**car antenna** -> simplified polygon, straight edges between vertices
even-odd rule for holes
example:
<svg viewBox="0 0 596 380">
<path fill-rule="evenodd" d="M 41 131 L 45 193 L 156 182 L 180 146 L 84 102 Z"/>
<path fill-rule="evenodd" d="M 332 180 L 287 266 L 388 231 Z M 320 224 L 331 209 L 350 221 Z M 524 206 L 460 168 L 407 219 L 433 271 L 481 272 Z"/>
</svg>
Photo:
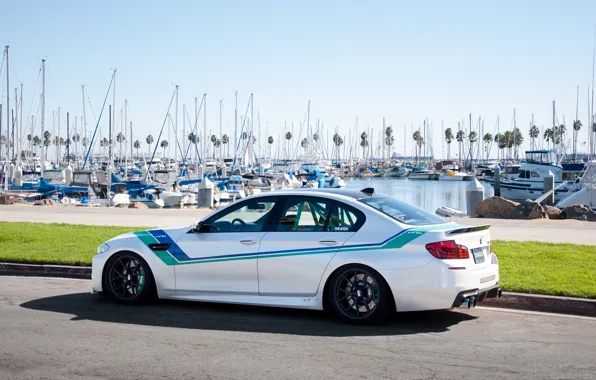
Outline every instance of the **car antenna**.
<svg viewBox="0 0 596 380">
<path fill-rule="evenodd" d="M 366 189 L 362 189 L 361 192 L 367 195 L 372 196 L 374 193 L 374 188 L 364 188 Z"/>
</svg>

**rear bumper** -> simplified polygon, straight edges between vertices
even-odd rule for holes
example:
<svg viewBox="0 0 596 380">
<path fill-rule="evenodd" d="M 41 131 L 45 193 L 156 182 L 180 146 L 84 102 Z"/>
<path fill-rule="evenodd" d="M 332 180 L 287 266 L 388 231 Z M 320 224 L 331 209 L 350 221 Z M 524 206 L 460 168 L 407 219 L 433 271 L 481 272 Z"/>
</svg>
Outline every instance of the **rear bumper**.
<svg viewBox="0 0 596 380">
<path fill-rule="evenodd" d="M 467 304 L 468 308 L 477 306 L 475 305 L 481 302 L 488 298 L 501 298 L 502 291 L 497 284 L 491 288 L 479 290 L 480 289 L 473 289 L 460 292 L 456 297 L 453 303 L 453 307 L 460 307 Z"/>
</svg>

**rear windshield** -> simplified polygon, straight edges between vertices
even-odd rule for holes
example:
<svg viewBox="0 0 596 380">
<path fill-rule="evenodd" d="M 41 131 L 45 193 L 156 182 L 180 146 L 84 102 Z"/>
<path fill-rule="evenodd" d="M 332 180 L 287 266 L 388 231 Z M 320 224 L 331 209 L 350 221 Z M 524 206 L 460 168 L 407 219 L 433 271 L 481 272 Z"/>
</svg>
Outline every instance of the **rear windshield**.
<svg viewBox="0 0 596 380">
<path fill-rule="evenodd" d="M 393 218 L 402 223 L 410 225 L 431 225 L 449 223 L 446 220 L 432 213 L 417 207 L 408 204 L 391 197 L 373 197 L 360 199 L 361 202 Z"/>
</svg>

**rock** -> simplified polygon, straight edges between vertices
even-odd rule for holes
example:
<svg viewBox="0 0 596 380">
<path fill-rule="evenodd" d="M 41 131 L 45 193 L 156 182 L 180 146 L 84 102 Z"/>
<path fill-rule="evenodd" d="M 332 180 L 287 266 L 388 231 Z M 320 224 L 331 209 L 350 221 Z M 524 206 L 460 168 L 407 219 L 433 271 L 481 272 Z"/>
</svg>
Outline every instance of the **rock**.
<svg viewBox="0 0 596 380">
<path fill-rule="evenodd" d="M 55 204 L 51 199 L 47 198 L 45 199 L 39 200 L 34 202 L 33 204 L 37 206 L 50 206 Z"/>
<path fill-rule="evenodd" d="M 128 208 L 135 209 L 146 209 L 150 208 L 145 204 L 140 202 L 133 202 L 135 203 L 130 203 L 128 206 Z"/>
<path fill-rule="evenodd" d="M 562 210 L 556 207 L 547 205 L 545 206 L 544 206 L 546 213 L 549 219 L 560 219 L 562 218 L 561 213 L 562 215 Z"/>
<path fill-rule="evenodd" d="M 6 194 L 0 194 L 0 205 L 10 205 L 16 203 L 17 201 L 14 196 Z"/>
<path fill-rule="evenodd" d="M 118 208 L 129 208 L 129 204 L 119 203 L 121 204 L 117 204 L 113 207 Z"/>
<path fill-rule="evenodd" d="M 590 207 L 586 205 L 575 205 L 565 208 L 562 212 L 562 217 L 566 219 L 584 220 L 591 221 L 596 221 L 596 211 L 590 209 Z"/>
<path fill-rule="evenodd" d="M 520 202 L 513 212 L 512 217 L 518 219 L 543 219 L 547 218 L 547 214 L 545 210 L 541 204 L 529 199 L 524 201 Z"/>
<path fill-rule="evenodd" d="M 518 203 L 499 197 L 491 197 L 480 202 L 477 206 L 474 211 L 476 215 L 480 217 L 487 218 L 509 218 L 512 214 L 516 207 L 517 207 Z"/>
</svg>

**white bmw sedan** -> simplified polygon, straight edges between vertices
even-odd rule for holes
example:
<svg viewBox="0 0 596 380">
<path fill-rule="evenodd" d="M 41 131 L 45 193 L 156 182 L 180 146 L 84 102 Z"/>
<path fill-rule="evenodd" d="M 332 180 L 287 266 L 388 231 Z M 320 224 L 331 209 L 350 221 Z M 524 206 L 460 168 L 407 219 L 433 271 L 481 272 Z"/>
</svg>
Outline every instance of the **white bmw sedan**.
<svg viewBox="0 0 596 380">
<path fill-rule="evenodd" d="M 316 189 L 285 191 L 263 194 L 238 201 L 216 211 L 197 223 L 187 227 L 149 230 L 121 235 L 100 245 L 92 263 L 92 284 L 94 292 L 103 292 L 119 303 L 134 304 L 156 298 L 231 303 L 334 311 L 342 319 L 355 323 L 383 322 L 392 312 L 448 309 L 466 304 L 470 307 L 487 298 L 500 297 L 498 258 L 491 250 L 489 226 L 473 227 L 451 223 L 431 213 L 367 188 L 360 191 L 347 189 Z"/>
</svg>

